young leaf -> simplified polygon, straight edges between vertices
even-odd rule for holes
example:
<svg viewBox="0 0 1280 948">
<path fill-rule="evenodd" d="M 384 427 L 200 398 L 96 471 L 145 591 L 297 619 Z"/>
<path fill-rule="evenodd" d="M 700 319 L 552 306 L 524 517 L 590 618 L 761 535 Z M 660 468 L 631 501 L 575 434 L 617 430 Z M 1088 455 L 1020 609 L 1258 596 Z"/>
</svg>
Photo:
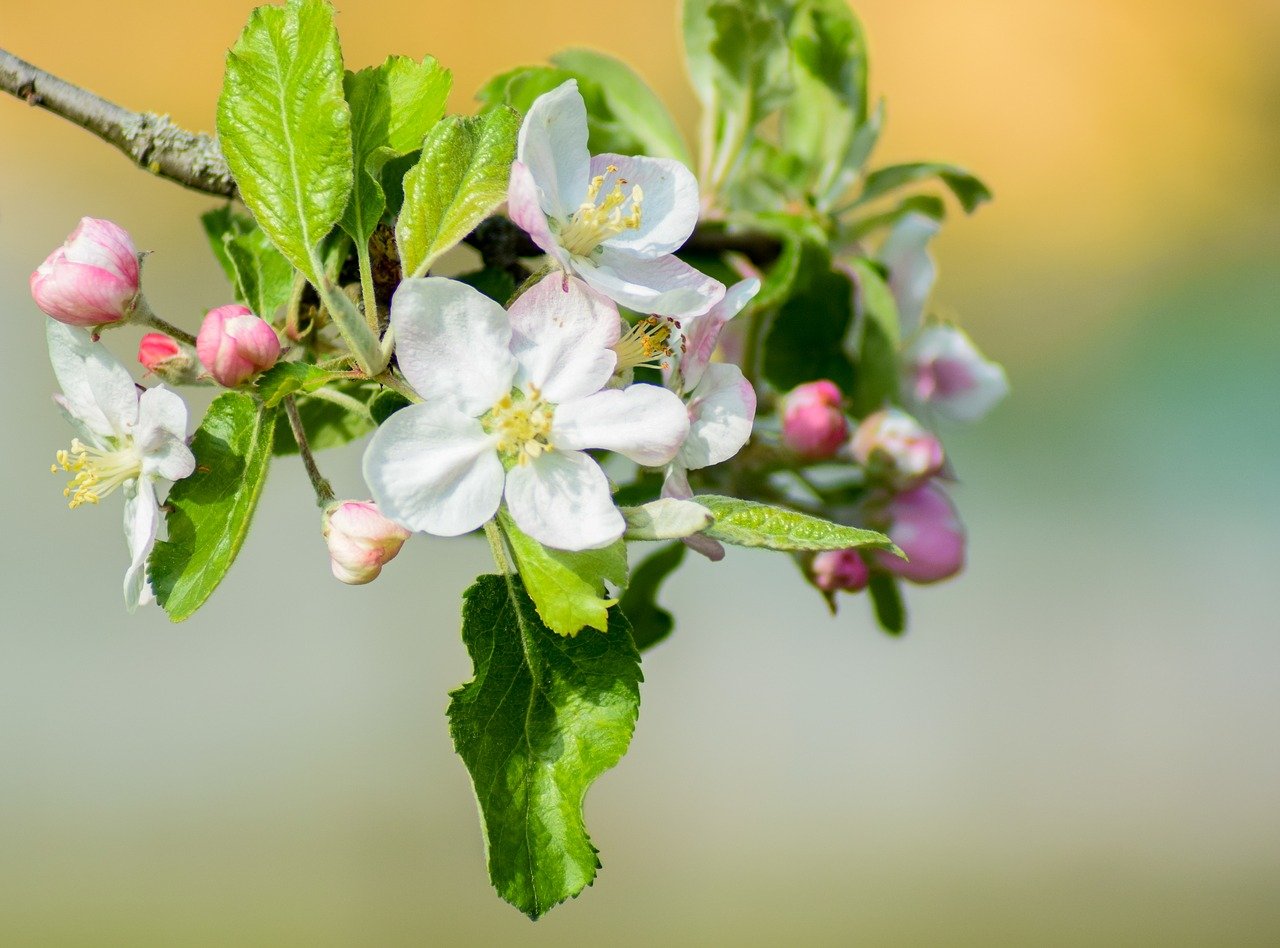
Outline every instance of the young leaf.
<svg viewBox="0 0 1280 948">
<path fill-rule="evenodd" d="M 236 298 L 262 318 L 271 320 L 278 309 L 289 301 L 292 293 L 295 271 L 293 266 L 270 242 L 263 232 L 255 226 L 244 233 L 224 236 L 225 252 L 234 272 L 233 279 Z"/>
<path fill-rule="evenodd" d="M 669 636 L 674 627 L 674 619 L 671 613 L 659 605 L 656 600 L 661 584 L 682 564 L 687 548 L 685 544 L 676 542 L 664 546 L 645 559 L 633 570 L 630 584 L 617 605 L 631 623 L 633 639 L 638 649 L 643 651 L 657 644 Z"/>
<path fill-rule="evenodd" d="M 349 110 L 343 96 L 341 52 L 328 0 L 291 0 L 284 6 L 263 6 L 254 10 L 243 33 L 228 54 L 225 78 L 216 116 L 219 141 L 242 198 L 265 233 L 292 264 L 319 286 L 317 247 L 342 216 L 352 185 L 352 145 Z"/>
<path fill-rule="evenodd" d="M 297 402 L 298 411 L 311 449 L 317 451 L 344 445 L 374 430 L 375 425 L 369 416 L 351 411 L 335 403 L 314 398 L 300 398 Z M 275 431 L 272 453 L 277 456 L 293 455 L 299 452 L 289 424 L 278 424 Z M 368 397 L 368 393 L 359 382 L 340 382 L 331 386 L 335 391 L 363 401 Z"/>
<path fill-rule="evenodd" d="M 260 375 L 255 384 L 256 390 L 263 401 L 264 407 L 271 408 L 275 407 L 288 395 L 300 393 L 308 393 L 316 390 L 335 378 L 335 373 L 307 363 L 297 362 L 280 362 Z"/>
<path fill-rule="evenodd" d="M 515 111 L 505 107 L 474 117 L 451 116 L 435 126 L 425 139 L 420 159 L 404 178 L 404 203 L 395 229 L 405 275 L 422 276 L 439 256 L 458 242 L 505 199 L 520 121 Z"/>
<path fill-rule="evenodd" d="M 936 177 L 949 187 L 966 212 L 972 212 L 983 203 L 991 199 L 992 193 L 980 179 L 963 169 L 953 165 L 938 163 L 912 163 L 890 166 L 870 173 L 865 179 L 861 193 L 851 206 L 857 206 L 871 201 L 897 188 Z"/>
<path fill-rule="evenodd" d="M 586 626 L 605 632 L 608 627 L 608 610 L 618 600 L 606 598 L 605 580 L 620 586 L 627 582 L 627 563 L 626 546 L 622 539 L 603 549 L 572 552 L 547 548 L 522 532 L 506 514 L 500 516 L 503 530 L 509 540 L 525 588 L 536 607 L 539 616 L 548 628 L 560 635 L 573 637 Z"/>
<path fill-rule="evenodd" d="M 778 0 L 684 0 L 682 17 L 687 65 L 693 86 L 704 106 L 712 107 L 718 100 L 722 107 L 735 111 L 748 128 L 770 111 L 781 105 L 790 91 L 786 31 L 794 4 Z"/>
<path fill-rule="evenodd" d="M 452 693 L 448 713 L 453 741 L 469 772 L 482 815 L 490 879 L 501 897 L 535 919 L 593 882 L 600 863 L 583 824 L 582 804 L 592 782 L 621 759 L 631 741 L 639 706 L 640 665 L 627 620 L 617 608 L 610 610 L 607 633 L 588 628 L 572 639 L 559 636 L 542 624 L 518 576 L 481 575 L 464 596 L 462 637 L 474 664 L 474 679 Z"/>
<path fill-rule="evenodd" d="M 834 550 L 864 547 L 887 549 L 900 555 L 900 550 L 884 535 L 874 531 L 842 525 L 785 508 L 718 495 L 697 495 L 694 499 L 708 508 L 717 519 L 704 533 L 713 538 L 736 545 L 786 551 L 811 551 Z"/>
<path fill-rule="evenodd" d="M 381 183 L 381 171 L 388 161 L 420 148 L 424 137 L 442 116 L 451 84 L 451 74 L 428 55 L 420 63 L 403 56 L 391 56 L 381 65 L 347 73 L 344 82 L 345 96 L 351 110 L 354 175 L 352 194 L 341 222 L 342 227 L 358 245 L 367 245 L 388 204 Z"/>
<path fill-rule="evenodd" d="M 201 214 L 201 223 L 212 251 L 229 281 L 234 283 L 236 279 L 235 267 L 227 253 L 225 242 L 226 236 L 234 236 L 248 232 L 257 227 L 252 218 L 235 210 L 233 206 L 229 203 Z"/>
<path fill-rule="evenodd" d="M 370 413 L 376 425 L 380 425 L 393 414 L 412 403 L 406 397 L 391 389 L 384 389 L 375 394 L 369 403 Z"/>
<path fill-rule="evenodd" d="M 854 367 L 845 349 L 845 342 L 853 325 L 854 309 L 854 285 L 848 274 L 829 268 L 809 271 L 807 281 L 801 278 L 796 279 L 791 295 L 781 307 L 766 337 L 764 367 L 765 375 L 775 386 L 784 391 L 804 382 L 827 378 L 847 392 L 854 385 Z"/>
<path fill-rule="evenodd" d="M 586 49 L 571 49 L 558 54 L 551 59 L 557 66 L 581 76 L 588 76 L 600 85 L 606 107 L 617 120 L 639 139 L 644 148 L 643 154 L 674 159 L 688 166 L 693 164 L 691 153 L 670 113 L 662 102 L 639 75 L 626 64 L 612 56 Z"/>
<path fill-rule="evenodd" d="M 883 631 L 894 636 L 900 635 L 906 630 L 906 615 L 905 606 L 897 580 L 889 574 L 876 572 L 871 575 L 868 590 L 877 621 Z"/>
<path fill-rule="evenodd" d="M 149 574 L 157 600 L 175 623 L 187 619 L 203 604 L 228 572 L 244 541 L 268 471 L 277 412 L 261 408 L 252 396 L 228 391 L 213 401 L 190 445 L 197 461 L 194 474 L 174 484 L 166 500 L 168 540 L 157 543 L 150 557 Z"/>
<path fill-rule="evenodd" d="M 896 399 L 898 393 L 897 352 L 900 328 L 897 307 L 892 291 L 877 267 L 869 260 L 858 258 L 848 263 L 856 279 L 861 333 L 857 348 L 858 368 L 855 384 L 849 389 L 854 414 L 862 416 L 878 410 Z"/>
</svg>

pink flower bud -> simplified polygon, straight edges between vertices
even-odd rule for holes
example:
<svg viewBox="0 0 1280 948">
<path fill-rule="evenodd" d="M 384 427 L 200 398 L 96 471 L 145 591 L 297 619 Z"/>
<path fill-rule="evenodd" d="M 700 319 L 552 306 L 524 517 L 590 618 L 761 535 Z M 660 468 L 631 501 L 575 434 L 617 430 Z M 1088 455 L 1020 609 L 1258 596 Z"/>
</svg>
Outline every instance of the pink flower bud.
<svg viewBox="0 0 1280 948">
<path fill-rule="evenodd" d="M 922 330 L 903 356 L 904 386 L 908 397 L 918 406 L 927 406 L 942 415 L 956 421 L 977 421 L 1008 393 L 1008 383 L 1003 367 L 984 358 L 966 334 L 955 326 L 933 325 Z"/>
<path fill-rule="evenodd" d="M 331 507 L 324 516 L 323 531 L 329 550 L 333 575 L 342 582 L 353 585 L 368 584 L 379 575 L 383 566 L 397 555 L 410 534 L 408 530 L 383 516 L 373 502 L 346 501 Z"/>
<path fill-rule="evenodd" d="M 826 380 L 800 384 L 785 397 L 782 414 L 782 439 L 785 445 L 803 458 L 810 460 L 820 460 L 833 457 L 843 444 L 848 434 L 848 423 L 841 409 L 842 394 L 835 384 Z"/>
<path fill-rule="evenodd" d="M 280 355 L 280 343 L 274 329 L 244 306 L 228 305 L 213 309 L 206 315 L 197 337 L 197 353 L 200 361 L 217 382 L 227 387 L 236 387 L 258 373 L 274 365 Z"/>
<path fill-rule="evenodd" d="M 823 592 L 832 593 L 837 591 L 858 592 L 868 585 L 870 575 L 868 567 L 863 559 L 855 549 L 819 552 L 813 559 L 810 567 L 813 584 Z"/>
<path fill-rule="evenodd" d="M 920 484 L 940 471 L 945 460 L 941 442 L 908 414 L 896 408 L 888 408 L 870 415 L 861 422 L 855 432 L 851 446 L 854 459 L 867 470 L 869 478 L 886 483 L 900 490 Z"/>
<path fill-rule="evenodd" d="M 171 360 L 182 357 L 182 350 L 178 343 L 168 335 L 161 333 L 147 333 L 140 340 L 138 351 L 138 361 L 148 370 L 154 372 L 158 367 Z"/>
<path fill-rule="evenodd" d="M 109 221 L 84 217 L 62 246 L 53 252 L 30 276 L 30 289 L 37 306 L 49 316 L 66 324 L 83 327 L 99 326 L 124 320 L 131 314 L 134 299 L 139 292 L 139 267 L 137 253 L 127 231 Z"/>
<path fill-rule="evenodd" d="M 884 551 L 875 554 L 879 566 L 910 581 L 923 584 L 939 581 L 957 574 L 964 567 L 965 551 L 965 532 L 957 513 L 946 494 L 934 483 L 927 483 L 895 497 L 883 510 L 890 523 L 887 534 L 906 554 L 910 561 L 904 561 Z"/>
</svg>

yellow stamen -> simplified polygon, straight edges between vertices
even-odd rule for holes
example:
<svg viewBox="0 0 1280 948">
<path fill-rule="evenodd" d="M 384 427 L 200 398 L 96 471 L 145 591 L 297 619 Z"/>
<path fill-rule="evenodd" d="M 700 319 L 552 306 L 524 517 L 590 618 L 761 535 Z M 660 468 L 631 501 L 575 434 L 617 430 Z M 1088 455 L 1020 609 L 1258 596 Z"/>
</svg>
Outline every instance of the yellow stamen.
<svg viewBox="0 0 1280 948">
<path fill-rule="evenodd" d="M 674 334 L 678 340 L 678 345 L 683 349 L 684 342 L 679 323 L 666 317 L 649 316 L 636 321 L 613 348 L 617 356 L 617 375 L 643 365 L 665 368 L 670 364 L 666 361 L 675 353 L 672 344 Z"/>
<path fill-rule="evenodd" d="M 104 450 L 86 445 L 78 439 L 73 439 L 69 450 L 57 451 L 55 464 L 51 465 L 51 474 L 60 470 L 74 474 L 62 494 L 69 498 L 68 505 L 72 510 L 86 503 L 95 505 L 121 485 L 141 474 L 141 459 L 131 443 L 120 450 Z"/>
<path fill-rule="evenodd" d="M 632 185 L 629 194 L 623 188 L 630 183 L 624 178 L 616 177 L 612 189 L 605 190 L 609 177 L 617 175 L 619 168 L 610 164 L 603 174 L 593 177 L 588 187 L 586 198 L 560 234 L 561 243 L 572 255 L 585 256 L 591 253 L 600 243 L 629 229 L 638 229 L 642 221 L 643 189 L 638 185 Z M 631 203 L 630 208 L 626 207 L 628 199 Z"/>
<path fill-rule="evenodd" d="M 514 390 L 502 397 L 481 421 L 486 431 L 498 437 L 497 448 L 505 459 L 519 465 L 526 464 L 553 449 L 550 439 L 554 406 L 542 399 L 539 389 L 531 383 L 526 391 Z"/>
</svg>

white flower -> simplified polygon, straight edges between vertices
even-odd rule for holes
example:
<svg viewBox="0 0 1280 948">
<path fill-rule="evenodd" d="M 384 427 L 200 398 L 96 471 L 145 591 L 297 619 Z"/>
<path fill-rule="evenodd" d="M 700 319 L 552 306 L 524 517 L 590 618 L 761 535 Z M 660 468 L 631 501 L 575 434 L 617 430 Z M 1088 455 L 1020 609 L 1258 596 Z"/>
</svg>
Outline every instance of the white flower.
<svg viewBox="0 0 1280 948">
<path fill-rule="evenodd" d="M 364 458 L 364 475 L 382 514 L 413 530 L 451 537 L 474 530 L 494 515 L 503 499 L 519 529 L 548 546 L 574 551 L 605 546 L 622 536 L 625 522 L 612 500 L 606 475 L 585 449 L 613 450 L 645 466 L 661 466 L 672 460 L 688 432 L 688 420 L 678 397 L 657 385 L 636 384 L 623 389 L 606 388 L 615 372 L 621 323 L 616 307 L 580 282 L 554 273 L 520 296 L 509 312 L 467 285 L 441 278 L 403 280 L 392 301 L 391 317 L 400 369 L 424 400 L 392 415 L 377 431 Z"/>
<path fill-rule="evenodd" d="M 722 463 L 734 457 L 750 438 L 756 407 L 756 393 L 736 363 L 711 362 L 720 334 L 726 323 L 740 312 L 759 290 L 761 282 L 753 278 L 739 282 L 729 289 L 722 301 L 705 314 L 690 320 L 684 326 L 684 347 L 678 363 L 667 372 L 668 383 L 686 395 L 690 432 L 668 469 L 662 490 L 662 497 L 687 499 L 693 496 L 686 472 Z M 695 535 L 684 539 L 687 545 L 714 560 L 722 558 L 725 550 L 718 542 L 706 536 Z"/>
<path fill-rule="evenodd" d="M 672 255 L 688 238 L 696 224 L 700 206 L 697 182 L 690 170 L 672 159 L 589 154 L 586 107 L 573 79 L 534 101 L 519 132 L 517 158 L 513 165 L 508 196 L 509 215 L 565 272 L 571 272 L 614 301 L 640 313 L 676 316 L 704 313 L 724 296 L 724 286 Z"/>
<path fill-rule="evenodd" d="M 64 492 L 72 509 L 86 503 L 95 504 L 118 488 L 124 493 L 124 527 L 131 560 L 123 581 L 126 604 L 130 610 L 153 599 L 145 574 L 146 560 L 156 538 L 160 512 L 154 487 L 157 480 L 175 481 L 191 475 L 196 462 L 185 442 L 187 410 L 181 398 L 161 385 L 141 392 L 127 371 L 99 344 L 92 342 L 87 332 L 49 319 L 47 326 L 49 356 L 63 395 L 53 397 L 78 433 L 69 450 L 59 451 L 53 471 L 63 470 L 75 475 Z"/>
<path fill-rule="evenodd" d="M 877 255 L 888 271 L 890 288 L 896 302 L 902 334 L 908 335 L 919 328 L 927 302 L 937 278 L 937 267 L 928 249 L 929 244 L 942 227 L 937 220 L 921 213 L 909 213 L 896 223 Z"/>
<path fill-rule="evenodd" d="M 1007 394 L 1009 387 L 1004 370 L 999 364 L 986 359 L 962 330 L 951 325 L 930 325 L 921 330 L 905 351 L 902 361 L 902 383 L 907 400 L 922 411 L 930 409 L 945 417 L 956 421 L 971 422 L 980 419 Z"/>
</svg>

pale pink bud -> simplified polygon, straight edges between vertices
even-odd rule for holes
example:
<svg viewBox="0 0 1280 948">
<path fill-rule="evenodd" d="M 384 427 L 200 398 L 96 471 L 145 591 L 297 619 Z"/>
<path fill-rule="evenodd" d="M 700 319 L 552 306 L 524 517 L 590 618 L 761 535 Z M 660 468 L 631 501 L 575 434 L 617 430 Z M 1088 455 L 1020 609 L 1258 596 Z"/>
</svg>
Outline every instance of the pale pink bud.
<svg viewBox="0 0 1280 948">
<path fill-rule="evenodd" d="M 870 574 L 866 563 L 856 550 L 849 549 L 819 552 L 813 559 L 810 567 L 813 584 L 823 592 L 832 593 L 839 591 L 858 592 L 868 585 Z"/>
<path fill-rule="evenodd" d="M 131 314 L 134 299 L 139 292 L 139 267 L 137 253 L 127 231 L 112 222 L 84 216 L 62 246 L 53 252 L 30 276 L 30 289 L 37 306 L 49 316 L 66 324 L 83 327 L 99 326 L 124 320 Z"/>
<path fill-rule="evenodd" d="M 897 408 L 888 408 L 869 415 L 860 423 L 853 436 L 851 448 L 854 459 L 867 470 L 869 478 L 886 483 L 900 490 L 920 484 L 940 471 L 945 460 L 941 442 L 909 415 Z"/>
<path fill-rule="evenodd" d="M 908 580 L 918 583 L 931 583 L 951 577 L 963 569 L 965 556 L 965 531 L 948 497 L 936 484 L 928 483 L 895 497 L 883 510 L 890 523 L 888 535 L 910 559 L 905 561 L 884 551 L 877 551 L 876 556 L 879 566 Z"/>
<path fill-rule="evenodd" d="M 394 558 L 410 535 L 408 530 L 383 516 L 373 502 L 346 501 L 329 508 L 324 517 L 323 532 L 329 550 L 333 575 L 342 582 L 353 585 L 367 584 L 377 577 L 385 564 Z"/>
<path fill-rule="evenodd" d="M 848 433 L 848 423 L 841 409 L 842 393 L 833 382 L 823 380 L 801 384 L 785 396 L 782 413 L 782 440 L 787 447 L 804 459 L 819 460 L 833 457 L 844 443 Z"/>
<path fill-rule="evenodd" d="M 964 332 L 952 325 L 932 325 L 921 331 L 903 355 L 904 387 L 910 400 L 920 406 L 925 406 L 955 421 L 975 421 L 984 415 L 1007 394 L 1009 385 L 1003 368 L 983 356 Z"/>
<path fill-rule="evenodd" d="M 197 337 L 197 353 L 200 361 L 217 382 L 227 387 L 236 387 L 258 373 L 274 365 L 280 355 L 280 343 L 275 330 L 266 322 L 241 305 L 227 305 L 212 310 L 206 315 Z"/>
</svg>

